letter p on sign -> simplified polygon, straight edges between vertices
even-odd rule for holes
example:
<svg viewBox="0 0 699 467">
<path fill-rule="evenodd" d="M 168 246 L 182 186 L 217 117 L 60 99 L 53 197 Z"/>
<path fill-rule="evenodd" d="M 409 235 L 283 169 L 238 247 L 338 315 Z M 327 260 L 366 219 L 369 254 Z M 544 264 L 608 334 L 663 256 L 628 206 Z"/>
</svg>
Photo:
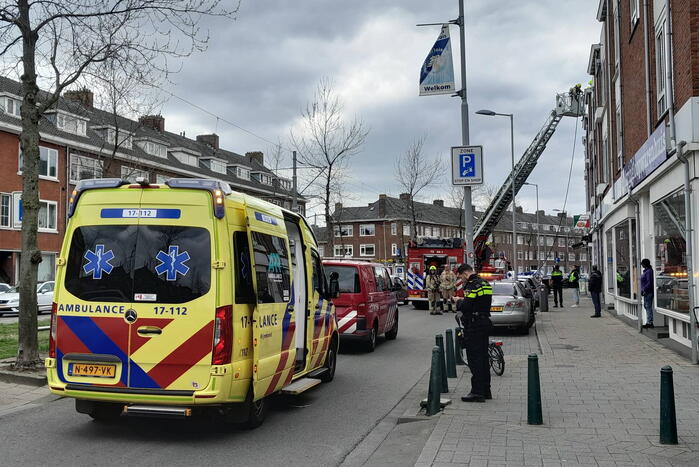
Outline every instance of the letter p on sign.
<svg viewBox="0 0 699 467">
<path fill-rule="evenodd" d="M 474 160 L 475 158 L 473 153 L 461 153 L 460 156 L 460 175 L 464 177 L 475 176 L 475 164 Z"/>
</svg>

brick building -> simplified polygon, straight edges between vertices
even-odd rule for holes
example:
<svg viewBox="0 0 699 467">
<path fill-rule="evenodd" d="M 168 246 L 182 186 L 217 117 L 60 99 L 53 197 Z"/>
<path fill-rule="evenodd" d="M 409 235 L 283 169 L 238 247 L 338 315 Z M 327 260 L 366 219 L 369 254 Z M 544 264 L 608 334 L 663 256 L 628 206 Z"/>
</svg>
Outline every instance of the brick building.
<svg viewBox="0 0 699 467">
<path fill-rule="evenodd" d="M 333 250 L 329 252 L 328 232 L 324 227 L 317 230 L 324 257 L 350 257 L 398 264 L 402 263 L 410 237 L 410 224 L 409 195 L 403 194 L 397 199 L 381 193 L 378 200 L 365 206 L 349 207 L 337 203 L 333 214 Z M 564 270 L 570 270 L 574 264 L 579 264 L 583 273 L 589 271 L 589 260 L 587 248 L 582 247 L 582 236 L 585 232 L 572 228 L 572 218 L 560 215 L 546 215 L 544 211 L 539 211 L 537 223 L 537 213 L 525 213 L 519 206 L 516 213 L 517 231 L 516 237 L 518 270 L 538 270 L 540 257 L 544 271 L 550 272 L 557 258 Z M 417 237 L 463 238 L 463 209 L 445 206 L 443 200 L 435 200 L 431 203 L 415 202 Z M 495 255 L 507 258 L 512 258 L 512 219 L 510 210 L 499 223 L 490 238 Z M 475 221 L 481 213 L 475 211 Z"/>
<path fill-rule="evenodd" d="M 640 260 L 647 257 L 655 268 L 656 288 L 654 299 L 656 311 L 655 327 L 664 326 L 669 337 L 689 347 L 692 330 L 690 325 L 685 224 L 687 219 L 684 196 L 685 156 L 692 168 L 699 145 L 699 43 L 697 39 L 699 19 L 699 2 L 692 0 L 599 0 L 596 18 L 602 23 L 599 42 L 591 46 L 587 72 L 592 76 L 592 84 L 586 91 L 587 114 L 584 118 L 586 159 L 585 171 L 588 209 L 592 216 L 594 257 L 604 273 L 606 302 L 620 314 L 636 322 L 644 320 L 639 289 Z M 696 170 L 691 169 L 689 184 L 696 190 Z M 696 220 L 696 201 L 691 201 L 692 210 Z M 696 245 L 696 230 L 692 237 Z"/>
<path fill-rule="evenodd" d="M 88 90 L 68 91 L 40 122 L 40 173 L 39 189 L 41 202 L 38 243 L 42 253 L 42 261 L 39 266 L 39 281 L 54 279 L 55 258 L 60 249 L 66 224 L 66 207 L 70 192 L 80 179 L 114 177 L 132 181 L 139 177 L 146 177 L 151 183 L 161 183 L 170 177 L 211 178 L 225 181 L 235 190 L 256 196 L 287 208 L 291 207 L 293 197 L 291 180 L 279 177 L 264 165 L 264 153 L 252 152 L 241 155 L 220 147 L 218 134 L 200 135 L 193 139 L 165 130 L 165 118 L 160 115 L 145 116 L 136 121 L 93 107 L 93 94 Z M 16 284 L 19 279 L 19 259 L 21 252 L 21 152 L 19 148 L 21 91 L 21 83 L 0 77 L 0 191 L 0 282 Z M 306 200 L 299 197 L 299 211 L 304 214 Z"/>
</svg>

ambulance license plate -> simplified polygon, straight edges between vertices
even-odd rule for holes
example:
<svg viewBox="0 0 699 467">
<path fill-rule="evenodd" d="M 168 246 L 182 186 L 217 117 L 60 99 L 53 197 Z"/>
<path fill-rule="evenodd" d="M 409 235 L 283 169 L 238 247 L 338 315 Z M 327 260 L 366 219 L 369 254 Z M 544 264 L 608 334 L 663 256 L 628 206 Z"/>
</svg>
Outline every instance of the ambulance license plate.
<svg viewBox="0 0 699 467">
<path fill-rule="evenodd" d="M 99 377 L 112 378 L 116 376 L 116 365 L 100 364 L 70 363 L 68 369 L 68 375 L 73 376 Z"/>
<path fill-rule="evenodd" d="M 491 312 L 500 312 L 504 310 L 504 307 L 500 306 L 492 306 L 490 309 Z"/>
</svg>

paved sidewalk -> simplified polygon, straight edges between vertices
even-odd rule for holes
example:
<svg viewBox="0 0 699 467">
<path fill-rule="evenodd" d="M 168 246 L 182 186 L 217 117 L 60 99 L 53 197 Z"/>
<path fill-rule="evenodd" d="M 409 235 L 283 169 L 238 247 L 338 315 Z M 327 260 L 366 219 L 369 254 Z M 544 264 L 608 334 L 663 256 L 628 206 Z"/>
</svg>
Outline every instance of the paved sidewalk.
<svg viewBox="0 0 699 467">
<path fill-rule="evenodd" d="M 416 465 L 423 466 L 461 465 L 482 466 L 489 465 L 536 466 L 586 465 L 595 466 L 699 466 L 699 369 L 678 355 L 606 313 L 599 319 L 591 319 L 592 309 L 591 301 L 583 296 L 580 308 L 555 309 L 537 315 L 537 332 L 541 349 L 539 357 L 544 426 L 527 425 L 527 360 L 522 356 L 506 357 L 506 369 L 503 377 L 492 376 L 493 400 L 484 404 L 462 403 L 458 396 L 469 392 L 470 376 L 465 374 L 452 394 L 453 403 L 445 409 L 422 451 Z M 673 366 L 679 446 L 659 445 L 659 392 L 660 368 L 665 365 Z"/>
<path fill-rule="evenodd" d="M 46 386 L 38 387 L 30 385 L 0 382 L 0 417 L 46 402 L 48 400 L 58 399 L 59 397 L 51 394 Z"/>
</svg>

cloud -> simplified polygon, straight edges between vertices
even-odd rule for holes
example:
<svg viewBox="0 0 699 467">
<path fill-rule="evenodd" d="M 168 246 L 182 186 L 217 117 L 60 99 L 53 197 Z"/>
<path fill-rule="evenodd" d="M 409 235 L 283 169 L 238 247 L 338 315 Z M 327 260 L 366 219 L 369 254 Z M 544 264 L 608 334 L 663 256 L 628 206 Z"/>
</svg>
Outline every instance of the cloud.
<svg viewBox="0 0 699 467">
<path fill-rule="evenodd" d="M 211 34 L 210 49 L 185 61 L 181 72 L 173 77 L 172 92 L 269 140 L 286 139 L 321 77 L 330 77 L 346 105 L 347 117 L 360 116 L 372 130 L 363 151 L 352 160 L 345 189 L 358 205 L 375 200 L 379 193 L 398 194 L 400 190 L 392 175 L 395 160 L 416 136 L 427 135 L 426 154 L 447 160 L 450 146 L 461 144 L 460 100 L 447 96 L 419 97 L 417 80 L 420 66 L 437 35 L 440 27 L 415 27 L 416 23 L 448 20 L 457 17 L 456 5 L 412 0 L 354 0 L 348 3 L 319 0 L 244 0 L 237 21 L 226 22 L 216 19 L 207 22 Z M 486 183 L 500 185 L 510 171 L 509 122 L 504 118 L 491 118 L 474 115 L 475 110 L 486 108 L 515 114 L 515 154 L 518 159 L 555 106 L 555 93 L 566 91 L 576 82 L 587 82 L 586 68 L 590 44 L 598 40 L 600 27 L 595 18 L 595 5 L 568 0 L 541 0 L 537 2 L 475 0 L 467 2 L 467 76 L 471 143 L 484 145 Z M 549 211 L 563 206 L 574 141 L 576 120 L 564 117 L 529 181 L 539 184 L 540 206 Z M 168 129 L 187 132 L 188 136 L 217 130 L 223 146 L 239 153 L 269 148 L 269 144 L 173 98 L 163 108 Z M 578 125 L 573 173 L 567 207 L 570 212 L 584 212 L 582 128 Z M 442 184 L 425 193 L 425 199 L 446 198 L 449 188 L 446 170 Z M 525 186 L 518 197 L 529 211 L 535 209 L 534 190 Z M 457 83 L 459 51 L 458 27 L 451 28 Z"/>
</svg>

